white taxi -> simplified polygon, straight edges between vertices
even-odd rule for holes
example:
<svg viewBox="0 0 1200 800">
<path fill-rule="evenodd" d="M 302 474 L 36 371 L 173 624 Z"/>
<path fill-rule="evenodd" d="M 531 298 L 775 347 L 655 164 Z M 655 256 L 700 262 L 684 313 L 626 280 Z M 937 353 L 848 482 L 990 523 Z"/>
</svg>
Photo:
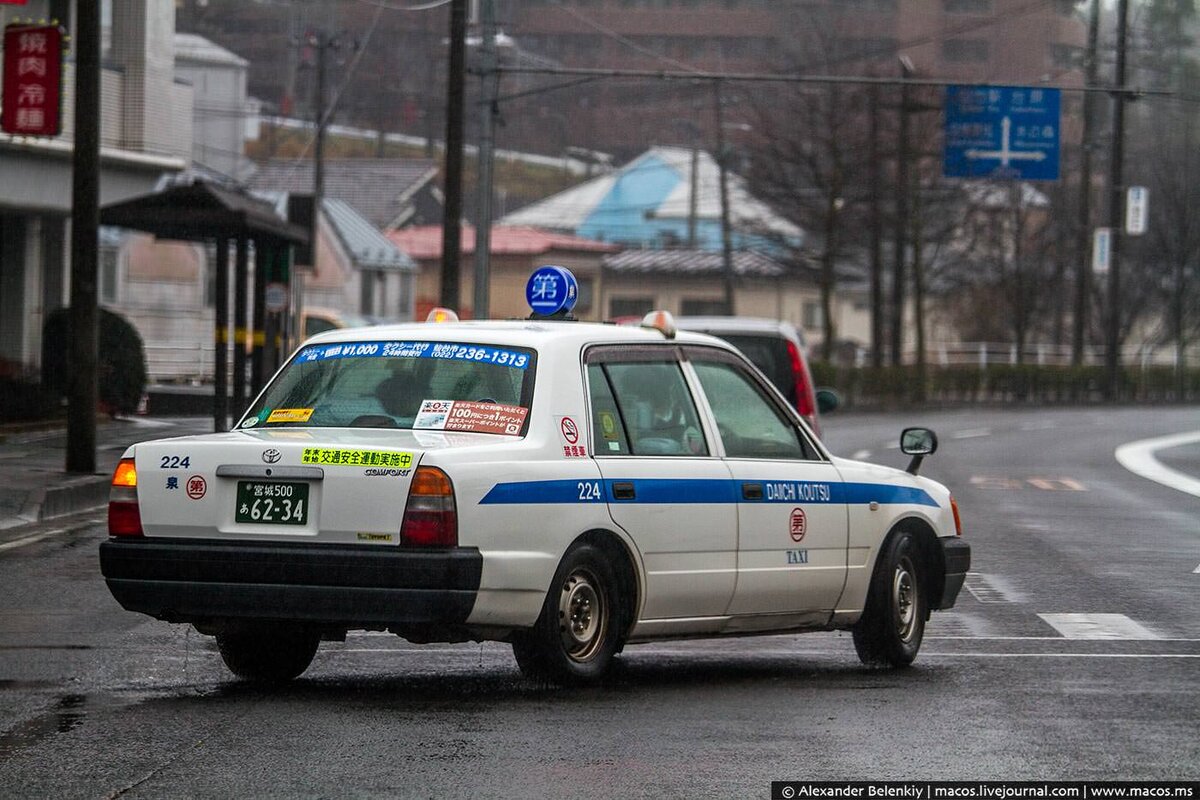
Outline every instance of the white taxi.
<svg viewBox="0 0 1200 800">
<path fill-rule="evenodd" d="M 915 457 L 907 472 L 833 457 L 764 376 L 730 345 L 710 336 L 676 331 L 661 311 L 642 329 L 550 319 L 400 325 L 327 332 L 303 344 L 229 432 L 138 443 L 126 450 L 114 475 L 101 567 L 111 592 L 124 608 L 213 634 L 227 667 L 248 680 L 288 680 L 307 669 L 321 641 L 343 638 L 348 630 L 388 630 L 414 642 L 504 641 L 511 643 L 521 671 L 538 681 L 571 684 L 597 680 L 625 645 L 662 639 L 846 629 L 865 663 L 904 666 L 914 661 L 930 611 L 952 607 L 971 561 L 954 502 L 945 486 L 916 474 L 921 458 L 937 448 L 932 431 L 908 429 L 901 446 Z"/>
</svg>

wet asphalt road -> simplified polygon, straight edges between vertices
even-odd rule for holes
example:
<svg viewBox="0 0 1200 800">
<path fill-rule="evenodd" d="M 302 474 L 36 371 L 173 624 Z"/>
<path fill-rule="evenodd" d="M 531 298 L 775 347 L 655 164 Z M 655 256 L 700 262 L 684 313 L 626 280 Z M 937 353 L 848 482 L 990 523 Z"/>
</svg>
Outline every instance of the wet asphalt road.
<svg viewBox="0 0 1200 800">
<path fill-rule="evenodd" d="M 767 797 L 771 779 L 1200 779 L 1200 573 L 1200 499 L 1137 477 L 1115 463 L 1113 448 L 1128 441 L 1200 429 L 1200 409 L 1108 409 L 829 416 L 825 436 L 836 453 L 903 466 L 894 442 L 905 424 L 929 424 L 941 435 L 941 448 L 922 471 L 951 485 L 962 507 L 975 570 L 954 611 L 935 614 L 916 667 L 902 673 L 861 669 L 847 634 L 819 634 L 630 646 L 611 682 L 584 691 L 535 688 L 521 679 L 504 645 L 413 646 L 388 635 L 351 635 L 345 643 L 325 644 L 303 679 L 280 691 L 251 688 L 232 680 L 206 637 L 120 610 L 99 578 L 96 547 L 104 534 L 98 518 L 26 546 L 0 552 L 0 797 L 359 796 L 492 797 Z M 1200 477 L 1199 450 L 1182 448 L 1161 460 Z"/>
</svg>

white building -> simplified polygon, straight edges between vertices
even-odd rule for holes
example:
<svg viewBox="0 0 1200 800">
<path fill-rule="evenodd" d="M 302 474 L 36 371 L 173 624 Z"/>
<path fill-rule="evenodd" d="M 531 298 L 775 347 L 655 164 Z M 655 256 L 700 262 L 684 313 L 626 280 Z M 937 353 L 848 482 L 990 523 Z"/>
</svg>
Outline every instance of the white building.
<svg viewBox="0 0 1200 800">
<path fill-rule="evenodd" d="M 74 62 L 69 53 L 64 66 L 63 133 L 54 139 L 0 136 L 0 368 L 7 372 L 35 371 L 40 364 L 42 324 L 48 313 L 67 304 L 74 125 Z M 152 191 L 162 174 L 182 171 L 192 151 L 192 88 L 175 80 L 174 63 L 175 6 L 172 0 L 105 0 L 101 3 L 104 28 L 101 85 L 101 205 Z M 72 0 L 31 0 L 23 6 L 0 5 L 0 27 L 16 19 L 56 19 L 72 33 L 76 3 Z"/>
</svg>

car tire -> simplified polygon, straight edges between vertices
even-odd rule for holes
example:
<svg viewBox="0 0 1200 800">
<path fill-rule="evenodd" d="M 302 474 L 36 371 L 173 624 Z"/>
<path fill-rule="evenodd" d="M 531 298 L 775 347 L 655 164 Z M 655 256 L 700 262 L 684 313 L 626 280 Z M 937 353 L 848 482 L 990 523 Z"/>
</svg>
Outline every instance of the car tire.
<svg viewBox="0 0 1200 800">
<path fill-rule="evenodd" d="M 220 654 L 227 667 L 237 676 L 250 681 L 279 683 L 291 680 L 302 674 L 312 662 L 319 645 L 320 637 L 318 633 L 299 626 L 256 624 L 234 626 L 218 633 L 216 639 Z"/>
<path fill-rule="evenodd" d="M 886 666 L 901 668 L 909 666 L 916 657 L 922 641 L 928 606 L 921 575 L 918 549 L 912 533 L 901 530 L 889 537 L 876 563 L 863 615 L 852 629 L 854 645 L 860 660 L 868 666 Z"/>
<path fill-rule="evenodd" d="M 584 543 L 569 550 L 559 565 L 537 621 L 531 629 L 515 632 L 512 641 L 514 655 L 522 674 L 539 684 L 582 685 L 598 681 L 606 673 L 620 644 L 623 601 L 618 592 L 618 581 L 611 565 L 600 548 Z"/>
</svg>

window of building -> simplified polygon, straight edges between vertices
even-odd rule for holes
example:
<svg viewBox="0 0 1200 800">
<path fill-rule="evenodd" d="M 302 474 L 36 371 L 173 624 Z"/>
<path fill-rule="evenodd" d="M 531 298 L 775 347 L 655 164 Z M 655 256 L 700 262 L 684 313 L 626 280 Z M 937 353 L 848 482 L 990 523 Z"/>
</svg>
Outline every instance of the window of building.
<svg viewBox="0 0 1200 800">
<path fill-rule="evenodd" d="M 948 13 L 977 14 L 986 14 L 992 11 L 992 0 L 944 0 L 944 10 Z"/>
<path fill-rule="evenodd" d="M 99 256 L 99 297 L 101 302 L 108 303 L 117 303 L 119 299 L 119 247 L 105 246 L 100 249 Z"/>
<path fill-rule="evenodd" d="M 844 58 L 856 60 L 874 60 L 885 59 L 894 60 L 897 49 L 897 40 L 893 37 L 844 37 L 838 40 L 839 55 Z"/>
<path fill-rule="evenodd" d="M 655 301 L 653 297 L 612 297 L 609 302 L 609 318 L 615 318 L 629 316 L 641 317 L 655 309 Z"/>
<path fill-rule="evenodd" d="M 594 280 L 591 278 L 577 278 L 578 291 L 577 292 L 577 300 L 574 310 L 577 312 L 586 312 L 591 310 L 594 300 Z"/>
<path fill-rule="evenodd" d="M 946 61 L 962 63 L 987 61 L 989 57 L 989 42 L 985 39 L 950 39 L 943 42 L 942 47 L 942 56 Z"/>
<path fill-rule="evenodd" d="M 1079 67 L 1083 64 L 1084 54 L 1083 48 L 1065 44 L 1057 43 L 1050 44 L 1050 55 L 1053 66 L 1060 68 L 1075 68 Z"/>
<path fill-rule="evenodd" d="M 705 298 L 683 298 L 681 305 L 682 316 L 721 316 L 727 314 L 726 305 L 723 299 Z"/>
<path fill-rule="evenodd" d="M 822 309 L 820 303 L 816 301 L 807 301 L 803 303 L 802 326 L 807 329 L 818 329 L 822 327 L 823 323 Z"/>
</svg>

